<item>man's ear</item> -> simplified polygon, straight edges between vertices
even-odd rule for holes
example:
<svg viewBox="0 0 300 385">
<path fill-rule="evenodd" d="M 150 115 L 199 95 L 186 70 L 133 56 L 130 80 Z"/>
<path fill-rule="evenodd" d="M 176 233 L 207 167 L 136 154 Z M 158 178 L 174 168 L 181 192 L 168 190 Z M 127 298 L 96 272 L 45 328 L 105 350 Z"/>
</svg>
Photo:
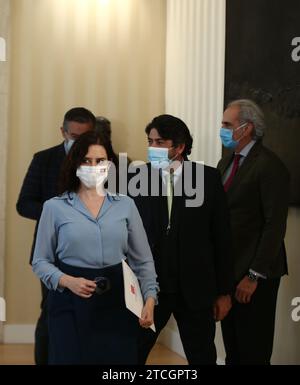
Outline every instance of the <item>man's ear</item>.
<svg viewBox="0 0 300 385">
<path fill-rule="evenodd" d="M 185 144 L 183 143 L 181 144 L 179 144 L 176 148 L 176 152 L 181 155 L 184 151 L 185 149 Z"/>
<path fill-rule="evenodd" d="M 63 126 L 61 127 L 60 128 L 63 138 L 66 138 L 64 127 Z"/>
<path fill-rule="evenodd" d="M 252 122 L 248 122 L 247 126 L 245 128 L 245 133 L 244 131 L 245 136 L 253 136 L 254 130 L 254 124 Z"/>
</svg>

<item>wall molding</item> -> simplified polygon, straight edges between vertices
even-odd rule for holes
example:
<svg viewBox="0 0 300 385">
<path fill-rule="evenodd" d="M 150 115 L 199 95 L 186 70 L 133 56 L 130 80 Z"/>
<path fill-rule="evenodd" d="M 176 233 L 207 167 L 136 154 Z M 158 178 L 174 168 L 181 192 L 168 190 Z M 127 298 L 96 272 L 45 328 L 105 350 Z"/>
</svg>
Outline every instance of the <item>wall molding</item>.
<svg viewBox="0 0 300 385">
<path fill-rule="evenodd" d="M 3 342 L 7 344 L 33 344 L 34 342 L 34 337 L 35 327 L 37 327 L 33 324 L 5 324 L 3 328 L 4 330 L 3 337 Z"/>
</svg>

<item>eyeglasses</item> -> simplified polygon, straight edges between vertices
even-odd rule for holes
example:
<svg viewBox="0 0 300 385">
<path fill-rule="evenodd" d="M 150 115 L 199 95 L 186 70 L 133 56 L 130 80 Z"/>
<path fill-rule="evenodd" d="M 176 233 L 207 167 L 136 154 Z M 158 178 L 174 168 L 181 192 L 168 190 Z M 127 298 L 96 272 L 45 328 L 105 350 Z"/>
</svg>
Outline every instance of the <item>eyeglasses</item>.
<svg viewBox="0 0 300 385">
<path fill-rule="evenodd" d="M 105 277 L 95 277 L 94 281 L 96 284 L 97 285 L 95 289 L 95 293 L 99 295 L 101 295 L 111 289 L 111 284 L 109 278 Z"/>
</svg>

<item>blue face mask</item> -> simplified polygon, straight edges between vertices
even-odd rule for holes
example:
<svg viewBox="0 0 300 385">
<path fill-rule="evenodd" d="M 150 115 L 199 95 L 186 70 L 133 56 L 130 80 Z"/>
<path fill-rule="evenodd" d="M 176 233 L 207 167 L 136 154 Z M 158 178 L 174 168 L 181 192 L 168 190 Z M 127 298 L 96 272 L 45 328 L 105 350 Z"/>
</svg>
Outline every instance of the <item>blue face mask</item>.
<svg viewBox="0 0 300 385">
<path fill-rule="evenodd" d="M 70 150 L 72 146 L 75 141 L 74 139 L 67 139 L 65 144 L 65 148 L 67 155 Z"/>
<path fill-rule="evenodd" d="M 233 139 L 233 132 L 231 129 L 223 128 L 223 126 L 220 130 L 220 136 L 223 146 L 227 148 L 233 149 L 237 147 L 238 142 Z"/>
<path fill-rule="evenodd" d="M 168 156 L 168 148 L 154 147 L 148 147 L 148 159 L 151 163 L 152 168 L 160 169 L 158 168 L 164 169 L 168 167 L 170 165 L 171 161 Z"/>
<path fill-rule="evenodd" d="M 220 136 L 223 146 L 230 149 L 235 149 L 237 146 L 239 141 L 234 140 L 233 137 L 233 130 L 231 129 L 226 128 L 222 127 L 220 130 Z M 246 126 L 249 123 L 245 123 L 235 129 L 235 131 L 236 131 L 241 128 Z"/>
</svg>

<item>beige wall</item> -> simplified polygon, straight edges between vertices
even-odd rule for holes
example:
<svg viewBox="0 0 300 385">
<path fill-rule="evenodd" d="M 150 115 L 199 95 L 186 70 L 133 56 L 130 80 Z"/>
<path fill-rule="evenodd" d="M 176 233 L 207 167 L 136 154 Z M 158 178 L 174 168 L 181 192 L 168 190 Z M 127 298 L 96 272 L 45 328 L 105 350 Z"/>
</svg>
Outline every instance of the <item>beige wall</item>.
<svg viewBox="0 0 300 385">
<path fill-rule="evenodd" d="M 7 324 L 34 324 L 38 315 L 40 292 L 39 283 L 29 268 L 28 263 L 34 225 L 33 221 L 17 216 L 15 205 L 24 175 L 34 152 L 61 142 L 59 128 L 65 111 L 73 106 L 81 105 L 90 109 L 96 114 L 104 115 L 112 120 L 113 140 L 117 151 L 127 151 L 132 158 L 144 158 L 146 147 L 144 128 L 147 122 L 154 116 L 164 111 L 165 26 L 165 0 L 160 0 L 11 0 L 11 48 L 12 52 L 10 64 L 11 75 L 9 119 L 9 130 L 7 196 L 8 194 L 6 230 L 5 291 L 8 309 Z"/>
<path fill-rule="evenodd" d="M 0 150 L 0 297 L 4 297 L 4 275 L 5 277 L 4 266 L 5 240 L 6 218 L 5 212 L 6 202 L 6 194 L 5 187 L 6 175 L 7 145 L 6 147 L 7 139 L 7 133 L 8 103 L 9 67 L 7 61 L 0 61 L 0 141 L 1 145 Z M 9 46 L 9 21 L 10 7 L 9 0 L 0 0 L 0 37 L 5 39 L 6 51 L 6 60 L 8 56 Z M 0 321 L 0 343 L 2 339 L 2 324 Z"/>
</svg>

